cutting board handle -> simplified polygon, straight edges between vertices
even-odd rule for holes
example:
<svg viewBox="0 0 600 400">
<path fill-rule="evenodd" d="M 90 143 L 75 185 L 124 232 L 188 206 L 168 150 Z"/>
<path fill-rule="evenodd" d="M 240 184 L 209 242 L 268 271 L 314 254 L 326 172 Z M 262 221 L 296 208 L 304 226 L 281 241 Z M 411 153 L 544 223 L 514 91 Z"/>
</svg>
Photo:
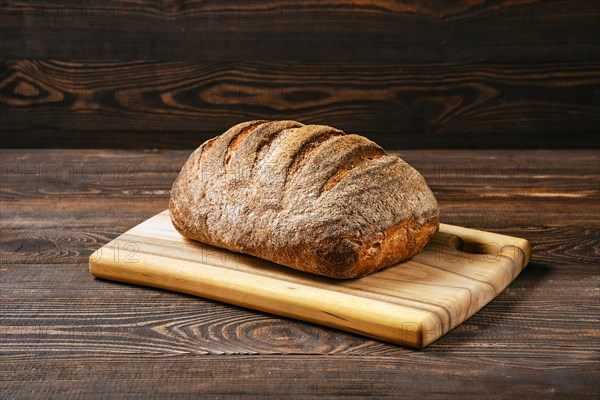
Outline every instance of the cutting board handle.
<svg viewBox="0 0 600 400">
<path fill-rule="evenodd" d="M 516 261 L 522 257 L 523 263 L 522 267 L 526 266 L 530 261 L 532 250 L 532 246 L 528 240 L 509 236 L 452 225 L 441 223 L 439 232 L 434 239 L 435 242 L 445 244 L 463 252 L 481 254 L 487 254 L 491 256 L 505 255 Z"/>
</svg>

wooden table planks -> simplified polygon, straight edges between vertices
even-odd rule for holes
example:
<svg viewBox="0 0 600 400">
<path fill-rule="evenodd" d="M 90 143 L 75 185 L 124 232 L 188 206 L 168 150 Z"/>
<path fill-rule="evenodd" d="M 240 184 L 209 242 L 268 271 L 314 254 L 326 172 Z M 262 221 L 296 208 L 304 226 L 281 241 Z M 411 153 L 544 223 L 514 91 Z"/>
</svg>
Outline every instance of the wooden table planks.
<svg viewBox="0 0 600 400">
<path fill-rule="evenodd" d="M 600 251 L 600 158 L 595 151 L 406 151 L 398 154 L 422 171 L 440 202 L 443 222 L 528 238 L 534 246 L 532 262 L 502 294 L 462 325 L 421 352 L 327 328 L 175 293 L 92 279 L 86 261 L 94 250 L 166 207 L 169 187 L 190 151 L 30 150 L 1 150 L 0 189 L 0 398 L 105 397 L 116 394 L 126 397 L 167 394 L 182 397 L 252 394 L 258 396 L 293 394 L 315 397 L 336 395 L 421 396 L 441 398 L 450 391 L 468 399 L 486 396 L 563 398 L 577 394 L 578 398 L 596 398 L 599 394 L 600 339 L 598 258 Z"/>
</svg>

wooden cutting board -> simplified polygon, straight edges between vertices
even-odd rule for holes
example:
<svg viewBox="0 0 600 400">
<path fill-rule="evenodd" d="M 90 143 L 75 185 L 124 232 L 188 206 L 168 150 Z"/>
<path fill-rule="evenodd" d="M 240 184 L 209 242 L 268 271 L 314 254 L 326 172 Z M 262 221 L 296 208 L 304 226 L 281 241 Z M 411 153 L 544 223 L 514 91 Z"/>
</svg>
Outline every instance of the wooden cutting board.
<svg viewBox="0 0 600 400">
<path fill-rule="evenodd" d="M 528 263 L 531 253 L 530 243 L 524 239 L 443 224 L 431 242 L 417 257 L 366 277 L 343 281 L 320 277 L 296 271 L 264 260 L 191 241 L 181 236 L 171 224 L 168 211 L 164 211 L 123 234 L 94 253 L 90 258 L 90 272 L 97 277 L 173 290 L 324 325 L 384 340 L 420 348 L 426 346 L 466 320 L 504 290 Z"/>
</svg>

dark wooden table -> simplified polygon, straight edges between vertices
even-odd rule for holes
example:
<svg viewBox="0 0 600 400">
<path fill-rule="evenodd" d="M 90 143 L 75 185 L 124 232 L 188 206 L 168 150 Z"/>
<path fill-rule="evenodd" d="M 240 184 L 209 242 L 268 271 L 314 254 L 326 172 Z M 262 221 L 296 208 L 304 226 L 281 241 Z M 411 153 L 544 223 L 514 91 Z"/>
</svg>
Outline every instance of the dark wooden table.
<svg viewBox="0 0 600 400">
<path fill-rule="evenodd" d="M 171 292 L 93 279 L 87 271 L 87 259 L 93 251 L 121 233 L 167 207 L 170 186 L 189 151 L 33 150 L 2 150 L 1 155 L 0 398 L 64 398 L 152 397 L 166 394 L 186 398 L 250 394 L 256 396 L 292 394 L 313 397 L 343 395 L 401 396 L 432 399 L 455 393 L 461 398 L 501 397 L 596 398 L 600 395 L 600 303 L 599 299 L 600 207 L 600 156 L 597 151 L 405 151 L 398 153 L 424 173 L 439 201 L 443 222 L 525 237 L 535 245 L 531 263 L 512 285 L 472 318 L 423 351 L 414 350 L 323 327 Z"/>
</svg>

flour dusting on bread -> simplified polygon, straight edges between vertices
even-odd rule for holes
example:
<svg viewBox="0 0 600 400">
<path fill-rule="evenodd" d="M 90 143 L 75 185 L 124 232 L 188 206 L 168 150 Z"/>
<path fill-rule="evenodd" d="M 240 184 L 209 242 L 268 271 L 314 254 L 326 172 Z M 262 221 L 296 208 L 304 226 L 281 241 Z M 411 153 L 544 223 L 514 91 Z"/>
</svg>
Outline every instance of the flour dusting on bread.
<svg viewBox="0 0 600 400">
<path fill-rule="evenodd" d="M 366 275 L 414 256 L 426 245 L 439 226 L 439 212 L 435 197 L 420 174 L 400 158 L 388 154 L 377 144 L 359 135 L 348 134 L 328 126 L 303 124 L 293 121 L 250 121 L 234 126 L 223 134 L 204 143 L 191 155 L 173 185 L 169 207 L 172 221 L 177 230 L 186 237 L 230 250 L 249 254 L 303 271 L 335 278 L 353 278 Z"/>
</svg>

